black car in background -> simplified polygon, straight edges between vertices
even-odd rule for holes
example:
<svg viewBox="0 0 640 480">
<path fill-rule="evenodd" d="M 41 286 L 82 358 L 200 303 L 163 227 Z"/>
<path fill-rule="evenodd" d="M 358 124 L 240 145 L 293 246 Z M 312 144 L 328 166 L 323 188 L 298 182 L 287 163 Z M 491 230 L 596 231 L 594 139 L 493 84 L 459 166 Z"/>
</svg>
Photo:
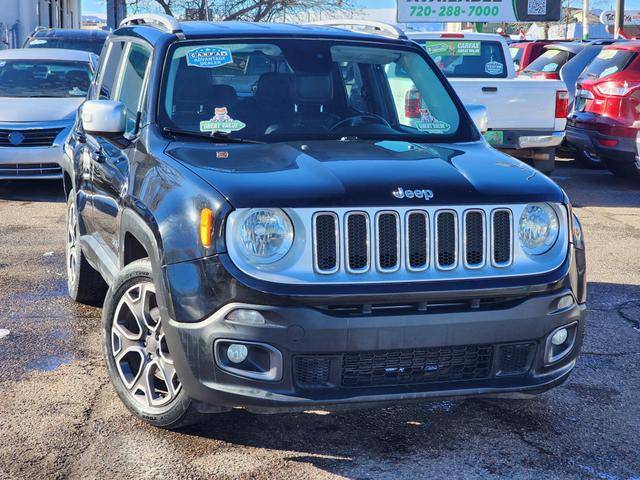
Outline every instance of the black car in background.
<svg viewBox="0 0 640 480">
<path fill-rule="evenodd" d="M 23 46 L 25 48 L 48 48 L 69 49 L 87 51 L 100 56 L 102 48 L 109 33 L 101 30 L 63 29 L 52 29 L 39 27 L 28 37 Z"/>
</svg>

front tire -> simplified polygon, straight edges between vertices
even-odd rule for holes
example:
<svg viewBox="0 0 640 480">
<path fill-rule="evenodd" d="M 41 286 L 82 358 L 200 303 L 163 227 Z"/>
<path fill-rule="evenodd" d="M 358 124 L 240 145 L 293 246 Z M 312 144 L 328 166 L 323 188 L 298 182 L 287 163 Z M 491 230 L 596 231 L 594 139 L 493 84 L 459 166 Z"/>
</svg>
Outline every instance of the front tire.
<svg viewBox="0 0 640 480">
<path fill-rule="evenodd" d="M 67 201 L 67 235 L 65 247 L 67 282 L 69 296 L 74 300 L 80 303 L 95 306 L 101 306 L 107 290 L 107 286 L 99 272 L 94 269 L 88 262 L 83 252 L 79 242 L 80 234 L 76 201 L 75 190 L 70 190 Z"/>
<path fill-rule="evenodd" d="M 117 276 L 105 300 L 102 319 L 102 348 L 111 383 L 121 400 L 134 415 L 144 421 L 155 426 L 170 429 L 179 428 L 197 422 L 201 416 L 195 409 L 181 385 L 165 340 L 165 334 L 156 297 L 156 287 L 153 281 L 151 265 L 147 258 L 127 265 Z"/>
</svg>

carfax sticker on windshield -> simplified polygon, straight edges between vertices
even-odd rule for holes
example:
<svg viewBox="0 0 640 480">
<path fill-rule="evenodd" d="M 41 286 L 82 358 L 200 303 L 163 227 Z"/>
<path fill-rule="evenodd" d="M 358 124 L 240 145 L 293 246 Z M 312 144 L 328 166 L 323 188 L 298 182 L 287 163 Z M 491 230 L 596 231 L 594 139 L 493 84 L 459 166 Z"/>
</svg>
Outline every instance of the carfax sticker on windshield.
<svg viewBox="0 0 640 480">
<path fill-rule="evenodd" d="M 48 43 L 47 40 L 43 39 L 34 39 L 29 42 L 30 45 L 42 45 Z"/>
<path fill-rule="evenodd" d="M 246 124 L 238 120 L 231 119 L 227 107 L 216 107 L 215 109 L 213 118 L 209 120 L 200 122 L 200 131 L 205 132 L 214 132 L 229 133 L 241 130 L 245 128 Z"/>
<path fill-rule="evenodd" d="M 485 70 L 487 74 L 492 75 L 499 75 L 503 73 L 503 64 L 500 62 L 493 60 L 485 64 Z"/>
<path fill-rule="evenodd" d="M 542 71 L 547 72 L 554 72 L 557 70 L 558 66 L 558 64 L 553 62 L 548 64 L 543 67 Z"/>
<path fill-rule="evenodd" d="M 205 68 L 217 68 L 228 64 L 233 63 L 233 59 L 231 50 L 225 48 L 213 47 L 201 47 L 189 51 L 186 56 L 188 65 L 191 66 Z"/>
<path fill-rule="evenodd" d="M 443 121 L 439 120 L 431 113 L 429 109 L 425 107 L 420 109 L 420 119 L 415 124 L 415 126 L 418 130 L 431 133 L 444 133 L 450 129 L 450 124 Z"/>
</svg>

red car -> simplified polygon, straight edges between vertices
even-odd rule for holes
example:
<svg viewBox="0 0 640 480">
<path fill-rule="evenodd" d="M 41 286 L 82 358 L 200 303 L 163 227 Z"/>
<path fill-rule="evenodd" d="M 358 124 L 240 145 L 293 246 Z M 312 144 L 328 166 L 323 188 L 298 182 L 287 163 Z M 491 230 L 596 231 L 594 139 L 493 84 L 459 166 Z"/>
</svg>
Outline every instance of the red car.
<svg viewBox="0 0 640 480">
<path fill-rule="evenodd" d="M 519 71 L 523 69 L 542 54 L 544 46 L 552 43 L 556 43 L 556 40 L 538 40 L 534 41 L 524 41 L 514 42 L 509 45 L 509 50 L 515 65 L 516 71 Z"/>
<path fill-rule="evenodd" d="M 640 41 L 630 41 L 605 46 L 578 79 L 573 110 L 568 118 L 566 137 L 570 145 L 576 149 L 576 159 L 588 167 L 598 168 L 602 163 L 614 173 L 621 176 L 640 178 L 640 167 L 636 161 L 636 136 L 640 128 Z"/>
</svg>

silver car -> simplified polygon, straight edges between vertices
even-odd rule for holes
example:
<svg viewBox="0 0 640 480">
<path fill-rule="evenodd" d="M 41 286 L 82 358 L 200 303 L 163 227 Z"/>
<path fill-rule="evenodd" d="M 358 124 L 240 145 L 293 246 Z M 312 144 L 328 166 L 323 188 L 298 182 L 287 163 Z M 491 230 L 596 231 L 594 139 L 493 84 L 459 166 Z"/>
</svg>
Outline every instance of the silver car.
<svg viewBox="0 0 640 480">
<path fill-rule="evenodd" d="M 77 109 L 85 99 L 96 69 L 97 58 L 94 54 L 80 51 L 57 49 L 15 49 L 0 51 L 0 180 L 17 179 L 53 179 L 62 178 L 62 171 L 59 164 L 62 159 L 64 141 L 74 122 Z"/>
</svg>

